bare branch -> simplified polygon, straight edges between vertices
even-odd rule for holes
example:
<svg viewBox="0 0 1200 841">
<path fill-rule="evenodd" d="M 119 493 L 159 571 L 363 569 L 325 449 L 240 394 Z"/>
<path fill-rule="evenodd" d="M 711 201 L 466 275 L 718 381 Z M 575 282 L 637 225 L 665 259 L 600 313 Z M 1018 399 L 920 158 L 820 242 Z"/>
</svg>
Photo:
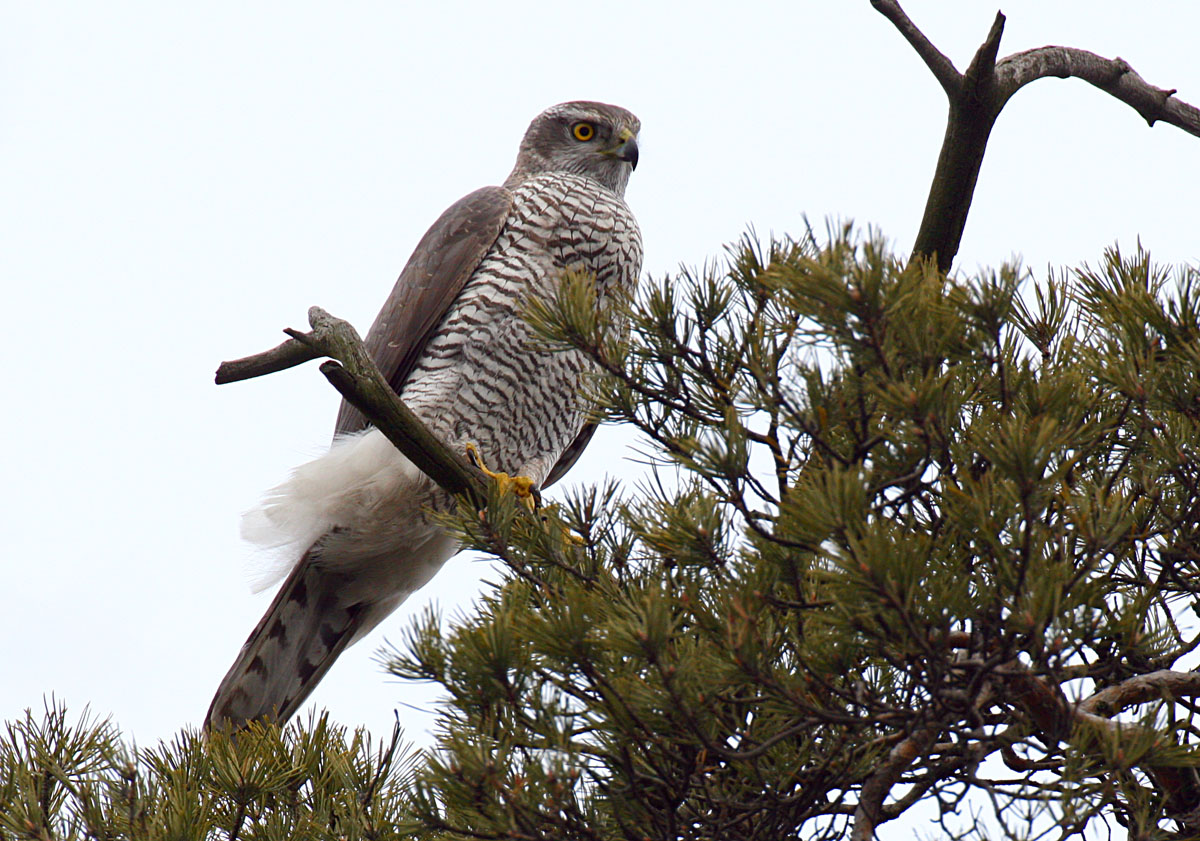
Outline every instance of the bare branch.
<svg viewBox="0 0 1200 841">
<path fill-rule="evenodd" d="M 271 350 L 240 359 L 222 362 L 218 367 L 215 378 L 216 384 L 221 385 L 258 377 L 290 368 L 319 357 L 319 353 L 296 339 L 290 338 Z"/>
<path fill-rule="evenodd" d="M 236 361 L 221 364 L 216 378 L 219 384 L 265 375 L 320 357 L 331 357 L 320 369 L 330 383 L 400 450 L 416 466 L 450 494 L 466 494 L 477 507 L 486 504 L 486 487 L 479 471 L 437 439 L 398 397 L 371 359 L 353 326 L 318 307 L 309 309 L 309 321 L 313 332 L 306 333 L 288 328 L 285 332 L 292 338 L 272 350 Z"/>
<path fill-rule="evenodd" d="M 1026 84 L 1047 76 L 1081 78 L 1135 109 L 1151 126 L 1161 120 L 1194 135 L 1200 137 L 1200 109 L 1174 98 L 1175 90 L 1161 89 L 1147 83 L 1122 58 L 1107 59 L 1081 49 L 1051 46 L 1026 51 L 996 60 L 1006 18 L 998 12 L 987 37 L 964 74 L 960 75 L 946 57 L 925 37 L 894 0 L 871 0 L 873 7 L 890 20 L 920 56 L 947 93 L 950 104 L 946 130 L 935 173 L 912 255 L 913 259 L 934 258 L 940 271 L 949 271 L 959 248 L 990 132 L 1005 103 Z"/>
<path fill-rule="evenodd" d="M 1002 13 L 998 12 L 983 43 L 978 49 L 964 75 L 965 92 L 981 101 L 985 100 L 990 93 L 994 82 L 998 51 L 1006 20 Z"/>
<path fill-rule="evenodd" d="M 1114 715 L 1131 706 L 1165 698 L 1174 698 L 1200 695 L 1200 673 L 1162 670 L 1136 676 L 1104 689 L 1078 703 L 1077 710 L 1084 713 L 1107 717 Z"/>
<path fill-rule="evenodd" d="M 1156 733 L 1136 724 L 1112 721 L 1106 717 L 1127 706 L 1151 700 L 1173 690 L 1182 695 L 1200 693 L 1200 675 L 1162 671 L 1136 677 L 1097 693 L 1072 709 L 1057 686 L 1035 675 L 1019 662 L 1013 661 L 997 669 L 1006 679 L 1013 692 L 1012 699 L 1026 711 L 1050 744 L 1058 744 L 1074 731 L 1077 736 L 1089 735 L 1110 741 L 1126 736 L 1161 737 Z M 1154 764 L 1147 762 L 1143 768 L 1168 799 L 1173 816 L 1191 830 L 1200 829 L 1200 782 L 1193 768 L 1183 765 Z M 1104 710 L 1103 715 L 1092 712 L 1097 709 Z"/>
<path fill-rule="evenodd" d="M 1055 744 L 1068 737 L 1071 729 L 1071 706 L 1058 687 L 1034 675 L 1028 668 L 1015 660 L 996 668 L 997 674 L 1005 678 L 1011 700 L 1018 704 L 1031 717 L 1043 736 Z"/>
<path fill-rule="evenodd" d="M 486 503 L 486 493 L 479 472 L 462 457 L 442 444 L 381 379 L 354 373 L 335 360 L 328 360 L 320 366 L 320 371 L 345 399 L 361 411 L 371 424 L 377 428 L 419 469 L 450 494 L 467 494 L 478 507 Z"/>
<path fill-rule="evenodd" d="M 1050 76 L 1061 78 L 1075 77 L 1087 82 L 1132 107 L 1152 126 L 1159 121 L 1169 123 L 1194 136 L 1200 136 L 1200 109 L 1176 98 L 1174 89 L 1162 89 L 1149 84 L 1122 58 L 1108 59 L 1085 50 L 1059 46 L 1046 46 L 1008 56 L 998 63 L 995 72 L 1005 101 L 1023 86 L 1038 79 Z"/>
<path fill-rule="evenodd" d="M 871 0 L 872 6 L 889 20 L 909 42 L 950 96 L 957 96 L 962 83 L 962 77 L 948 57 L 941 53 L 914 24 L 895 0 Z"/>
<path fill-rule="evenodd" d="M 994 80 L 995 60 L 1005 20 L 1003 14 L 997 14 L 989 33 L 973 59 L 956 93 L 949 93 L 950 111 L 935 173 L 912 254 L 913 259 L 934 258 L 940 271 L 949 271 L 960 244 L 991 129 L 1002 106 L 995 106 L 996 93 Z"/>
</svg>

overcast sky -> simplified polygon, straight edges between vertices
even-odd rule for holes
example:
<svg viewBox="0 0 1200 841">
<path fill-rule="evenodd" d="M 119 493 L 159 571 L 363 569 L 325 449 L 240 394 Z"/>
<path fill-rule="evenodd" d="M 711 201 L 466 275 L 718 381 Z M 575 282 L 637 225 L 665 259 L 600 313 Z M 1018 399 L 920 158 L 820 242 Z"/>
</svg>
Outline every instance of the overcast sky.
<svg viewBox="0 0 1200 841">
<path fill-rule="evenodd" d="M 865 0 L 716 3 L 303 3 L 9 2 L 0 21 L 0 270 L 7 309 L 0 501 L 3 668 L 0 719 L 9 719 L 53 692 L 77 712 L 87 703 L 145 744 L 201 721 L 214 689 L 271 597 L 251 594 L 238 518 L 266 490 L 329 443 L 338 399 L 313 365 L 220 389 L 211 383 L 217 362 L 272 347 L 316 303 L 366 329 L 420 235 L 446 206 L 472 189 L 504 180 L 528 121 L 549 104 L 585 97 L 624 105 L 642 118 L 641 160 L 626 197 L 641 223 L 650 275 L 704 262 L 753 225 L 758 233 L 800 231 L 803 219 L 848 218 L 878 227 L 903 251 L 916 232 L 944 127 L 944 94 L 904 40 Z M 1164 124 L 1151 130 L 1131 109 L 1082 82 L 1047 79 L 1021 92 L 1006 108 L 991 139 L 958 263 L 965 271 L 1020 255 L 1034 271 L 1098 259 L 1106 245 L 1142 242 L 1164 263 L 1196 262 L 1200 141 Z M 1200 104 L 1200 3 L 1012 0 L 1001 54 L 1060 43 L 1127 59 L 1147 80 Z M 488 567 L 462 555 L 376 631 L 343 656 L 311 700 L 343 723 L 387 731 L 397 708 L 411 738 L 427 744 L 434 689 L 387 680 L 373 659 L 385 636 L 397 640 L 412 615 L 434 601 L 450 614 L 469 605 Z M 986 33 L 997 6 L 974 0 L 907 0 L 904 8 L 962 70 Z M 606 430 L 565 483 L 638 475 L 621 430 Z"/>
</svg>

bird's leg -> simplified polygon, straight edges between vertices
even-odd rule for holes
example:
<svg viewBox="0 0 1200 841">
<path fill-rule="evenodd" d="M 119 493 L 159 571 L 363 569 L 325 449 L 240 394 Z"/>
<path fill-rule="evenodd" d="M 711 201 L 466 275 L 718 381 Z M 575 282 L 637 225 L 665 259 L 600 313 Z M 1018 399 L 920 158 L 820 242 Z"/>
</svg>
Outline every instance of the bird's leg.
<svg viewBox="0 0 1200 841">
<path fill-rule="evenodd" d="M 498 483 L 502 492 L 511 489 L 518 499 L 532 512 L 540 506 L 541 501 L 540 492 L 535 486 L 533 480 L 526 476 L 512 476 L 503 472 L 494 472 L 486 466 L 477 445 L 472 442 L 467 442 L 465 446 L 467 457 L 479 470 Z"/>
</svg>

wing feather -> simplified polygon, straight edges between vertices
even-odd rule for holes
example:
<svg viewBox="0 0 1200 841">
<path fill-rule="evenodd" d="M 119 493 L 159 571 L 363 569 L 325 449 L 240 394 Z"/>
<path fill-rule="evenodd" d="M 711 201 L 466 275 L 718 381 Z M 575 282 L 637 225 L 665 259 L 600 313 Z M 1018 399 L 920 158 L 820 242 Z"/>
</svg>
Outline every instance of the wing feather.
<svg viewBox="0 0 1200 841">
<path fill-rule="evenodd" d="M 513 196 L 506 188 L 491 186 L 468 194 L 445 211 L 420 240 L 365 339 L 366 348 L 394 390 L 399 394 L 428 341 L 452 303 L 496 239 L 511 209 Z M 339 411 L 335 434 L 353 433 L 367 427 L 366 418 L 355 408 L 343 400 Z"/>
<path fill-rule="evenodd" d="M 562 478 L 571 468 L 579 458 L 593 436 L 598 426 L 597 423 L 589 421 L 584 425 L 571 443 L 563 452 L 541 485 L 541 490 L 544 490 Z"/>
</svg>

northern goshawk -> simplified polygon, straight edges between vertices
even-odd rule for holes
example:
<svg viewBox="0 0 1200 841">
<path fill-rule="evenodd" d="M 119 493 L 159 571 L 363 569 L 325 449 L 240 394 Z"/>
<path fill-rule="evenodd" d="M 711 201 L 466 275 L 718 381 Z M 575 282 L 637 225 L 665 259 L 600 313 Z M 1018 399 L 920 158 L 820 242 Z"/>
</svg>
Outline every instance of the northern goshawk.
<svg viewBox="0 0 1200 841">
<path fill-rule="evenodd" d="M 531 479 L 534 487 L 546 487 L 569 470 L 592 434 L 579 391 L 591 365 L 581 353 L 548 348 L 536 340 L 523 315 L 529 298 L 552 298 L 567 269 L 594 274 L 598 293 L 636 283 L 643 251 L 638 226 L 622 196 L 638 157 L 638 118 L 618 106 L 582 101 L 556 105 L 533 119 L 521 143 L 515 167 L 502 186 L 484 187 L 452 204 L 422 238 L 367 335 L 366 346 L 396 392 L 437 437 L 454 449 L 473 443 L 489 467 Z M 252 719 L 270 717 L 283 721 L 296 711 L 343 650 L 364 635 L 435 574 L 459 546 L 429 518 L 428 510 L 448 507 L 449 498 L 345 402 L 337 419 L 335 442 L 327 454 L 298 468 L 243 523 L 246 536 L 265 545 L 293 547 L 292 562 L 279 573 L 288 577 L 219 686 L 204 725 L 240 726 Z"/>
</svg>

